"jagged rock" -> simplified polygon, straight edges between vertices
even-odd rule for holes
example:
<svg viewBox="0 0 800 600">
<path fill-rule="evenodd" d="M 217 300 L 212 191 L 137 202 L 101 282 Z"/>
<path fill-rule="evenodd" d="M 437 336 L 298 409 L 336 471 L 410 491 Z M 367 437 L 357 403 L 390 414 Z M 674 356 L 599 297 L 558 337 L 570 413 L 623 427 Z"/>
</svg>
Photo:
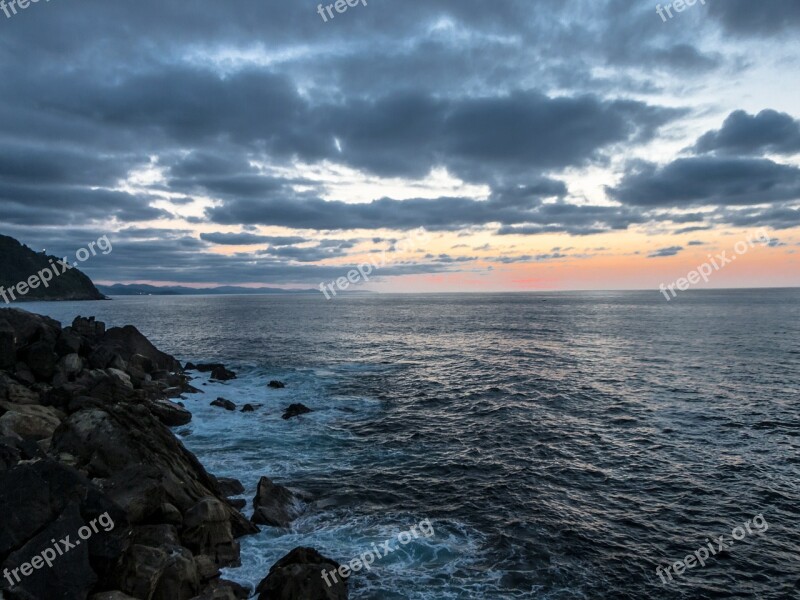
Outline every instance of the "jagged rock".
<svg viewBox="0 0 800 600">
<path fill-rule="evenodd" d="M 266 578 L 262 580 L 256 589 L 259 600 L 347 600 L 348 596 L 347 580 L 337 576 L 336 582 L 329 578 L 332 585 L 328 586 L 322 577 L 322 572 L 330 572 L 339 568 L 339 563 L 325 557 L 313 548 L 300 547 L 295 549 L 272 566 Z"/>
<path fill-rule="evenodd" d="M 109 490 L 109 494 L 123 502 L 122 496 L 128 494 L 124 504 L 145 507 L 140 514 L 166 503 L 173 504 L 183 515 L 203 498 L 214 497 L 222 500 L 218 485 L 197 460 L 163 424 L 144 406 L 122 403 L 102 408 L 87 408 L 72 414 L 53 435 L 52 453 L 66 452 L 75 456 L 80 467 L 86 469 L 90 477 L 108 479 L 111 483 L 116 482 L 115 491 Z M 234 509 L 225 505 L 227 517 L 236 537 L 257 531 L 243 516 Z"/>
<path fill-rule="evenodd" d="M 262 477 L 259 481 L 256 496 L 253 501 L 254 513 L 251 520 L 253 523 L 285 528 L 289 527 L 292 521 L 302 514 L 304 506 L 299 497 L 286 487 L 276 484 L 267 477 Z"/>
<path fill-rule="evenodd" d="M 227 400 L 223 398 L 217 398 L 217 400 L 211 402 L 211 406 L 223 408 L 229 411 L 236 411 L 236 405 L 231 401 Z"/>
<path fill-rule="evenodd" d="M 7 436 L 16 434 L 22 438 L 30 438 L 38 441 L 50 438 L 66 416 L 52 407 L 13 404 L 8 402 L 0 402 L 0 409 L 7 411 L 0 418 L 0 435 Z"/>
<path fill-rule="evenodd" d="M 0 437 L 0 471 L 4 471 L 16 465 L 21 461 L 29 461 L 35 459 L 41 459 L 45 458 L 44 453 L 36 442 L 32 440 L 24 440 L 16 436 Z"/>
<path fill-rule="evenodd" d="M 191 600 L 200 590 L 200 583 L 193 555 L 189 550 L 180 546 L 165 546 L 156 548 L 142 545 L 133 545 L 125 555 L 117 576 L 117 586 L 124 592 L 136 598 L 151 600 Z"/>
<path fill-rule="evenodd" d="M 169 427 L 180 426 L 188 424 L 192 418 L 192 413 L 180 406 L 165 400 L 157 400 L 148 405 L 152 413 L 165 425 Z"/>
<path fill-rule="evenodd" d="M 111 349 L 125 360 L 129 362 L 132 356 L 137 354 L 150 359 L 156 369 L 179 372 L 183 370 L 181 364 L 173 357 L 160 351 L 142 334 L 134 326 L 128 325 L 124 327 L 109 329 L 100 340 L 101 345 Z"/>
<path fill-rule="evenodd" d="M 184 514 L 184 527 L 181 537 L 183 544 L 195 553 L 209 556 L 218 566 L 236 566 L 240 565 L 239 556 L 239 544 L 234 538 L 229 515 L 230 509 L 226 504 L 215 498 L 204 498 Z"/>
<path fill-rule="evenodd" d="M 276 380 L 273 380 L 269 382 L 268 387 L 275 389 L 281 389 L 286 387 L 284 383 Z"/>
<path fill-rule="evenodd" d="M 90 597 L 90 600 L 138 600 L 120 591 L 111 591 L 109 592 L 104 592 L 96 594 Z"/>
<path fill-rule="evenodd" d="M 246 413 L 255 412 L 255 409 L 253 405 L 249 404 L 245 404 L 241 410 L 241 412 Z"/>
<path fill-rule="evenodd" d="M 291 404 L 286 410 L 282 416 L 283 419 L 286 420 L 305 414 L 309 413 L 313 411 L 304 405 L 299 403 Z"/>
<path fill-rule="evenodd" d="M 227 497 L 239 495 L 244 493 L 245 489 L 242 483 L 238 480 L 233 478 L 217 477 L 217 481 L 220 489 L 223 496 Z"/>
<path fill-rule="evenodd" d="M 225 381 L 237 378 L 234 372 L 227 369 L 224 366 L 220 365 L 211 371 L 210 377 L 214 380 Z"/>
<path fill-rule="evenodd" d="M 72 330 L 80 336 L 89 338 L 90 340 L 94 341 L 104 335 L 105 331 L 105 324 L 100 321 L 96 321 L 95 317 L 90 317 L 86 318 L 79 316 L 73 320 L 72 326 Z"/>
</svg>

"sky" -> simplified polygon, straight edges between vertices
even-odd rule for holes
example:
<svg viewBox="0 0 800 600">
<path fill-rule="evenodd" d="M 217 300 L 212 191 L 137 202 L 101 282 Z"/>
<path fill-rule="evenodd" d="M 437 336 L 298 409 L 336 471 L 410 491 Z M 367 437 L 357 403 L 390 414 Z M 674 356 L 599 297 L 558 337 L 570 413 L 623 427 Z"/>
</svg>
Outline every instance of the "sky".
<svg viewBox="0 0 800 600">
<path fill-rule="evenodd" d="M 763 237 L 697 288 L 800 286 L 800 4 L 797 0 L 708 0 L 677 8 L 640 0 L 351 0 L 344 13 L 310 1 L 47 0 L 21 7 L 0 2 L 0 232 L 48 253 L 69 256 L 105 234 L 114 248 L 80 265 L 97 282 L 307 288 L 345 276 L 355 265 L 376 264 L 363 289 L 384 292 L 469 292 L 648 289 L 671 283 L 756 235 Z"/>
</svg>

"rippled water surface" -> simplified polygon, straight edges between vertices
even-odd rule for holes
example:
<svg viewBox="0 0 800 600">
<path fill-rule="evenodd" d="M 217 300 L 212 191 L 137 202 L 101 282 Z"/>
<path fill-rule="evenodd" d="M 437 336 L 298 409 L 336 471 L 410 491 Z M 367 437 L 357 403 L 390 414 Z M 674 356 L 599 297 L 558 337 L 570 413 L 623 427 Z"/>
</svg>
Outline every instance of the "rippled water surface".
<svg viewBox="0 0 800 600">
<path fill-rule="evenodd" d="M 590 598 L 800 598 L 800 290 L 688 292 L 669 304 L 657 293 L 594 293 L 515 295 L 362 296 L 330 300 L 314 296 L 152 297 L 96 302 L 23 305 L 68 323 L 76 314 L 94 315 L 112 325 L 134 324 L 162 349 L 184 360 L 221 360 L 240 374 L 232 383 L 195 382 L 206 394 L 186 397 L 195 420 L 175 431 L 211 472 L 243 480 L 249 501 L 261 474 L 311 493 L 308 509 L 290 531 L 268 530 L 243 540 L 243 565 L 226 576 L 254 586 L 278 558 L 297 545 L 310 545 L 344 563 L 428 517 L 436 535 L 417 538 L 351 580 L 353 599 Z M 755 531 L 726 551 L 664 585 L 654 571 L 686 556 L 715 539 L 761 513 L 769 526 L 765 533 Z M 259 405 L 256 414 L 231 413 L 208 406 L 218 396 Z M 282 409 L 300 401 L 316 412 L 283 422 Z M 270 378 L 287 382 L 285 390 L 267 389 Z"/>
</svg>

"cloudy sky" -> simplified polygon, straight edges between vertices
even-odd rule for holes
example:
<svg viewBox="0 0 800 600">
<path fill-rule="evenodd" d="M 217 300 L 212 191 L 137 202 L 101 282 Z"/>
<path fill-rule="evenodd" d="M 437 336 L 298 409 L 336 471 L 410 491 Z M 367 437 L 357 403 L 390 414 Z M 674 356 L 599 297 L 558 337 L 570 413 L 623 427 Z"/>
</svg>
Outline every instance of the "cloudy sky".
<svg viewBox="0 0 800 600">
<path fill-rule="evenodd" d="M 763 228 L 772 239 L 713 276 L 712 287 L 800 286 L 800 3 L 796 0 L 706 0 L 663 20 L 650 0 L 370 0 L 324 21 L 312 1 L 50 0 L 0 16 L 0 233 L 64 256 L 105 234 L 113 241 L 113 253 L 92 258 L 81 267 L 98 282 L 314 287 L 367 260 L 386 260 L 368 288 L 381 291 L 480 291 L 562 289 L 649 289 L 672 281 Z"/>
</svg>

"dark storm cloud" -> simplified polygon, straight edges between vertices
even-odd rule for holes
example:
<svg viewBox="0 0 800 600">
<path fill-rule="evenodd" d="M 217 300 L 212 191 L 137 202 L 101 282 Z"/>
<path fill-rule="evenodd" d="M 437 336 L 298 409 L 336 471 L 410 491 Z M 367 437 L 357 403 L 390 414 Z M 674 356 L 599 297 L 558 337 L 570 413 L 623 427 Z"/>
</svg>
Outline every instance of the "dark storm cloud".
<svg viewBox="0 0 800 600">
<path fill-rule="evenodd" d="M 551 231 L 573 232 L 579 235 L 626 228 L 633 223 L 640 223 L 646 220 L 636 210 L 623 207 L 578 206 L 562 202 L 544 203 L 540 197 L 528 194 L 512 197 L 502 194 L 485 201 L 463 198 L 444 197 L 433 200 L 429 199 L 394 200 L 388 198 L 356 204 L 301 197 L 279 197 L 256 201 L 252 200 L 231 201 L 222 206 L 207 209 L 209 220 L 219 224 L 253 223 L 263 225 L 334 230 L 391 228 L 405 230 L 423 227 L 429 230 L 455 230 L 470 226 L 497 223 L 507 225 L 536 223 L 542 226 L 552 227 Z"/>
<path fill-rule="evenodd" d="M 766 159 L 705 157 L 682 158 L 663 166 L 642 162 L 631 164 L 619 186 L 607 189 L 610 196 L 626 205 L 654 208 L 659 207 L 681 207 L 715 205 L 719 206 L 736 205 L 752 205 L 800 199 L 800 169 L 794 166 L 779 164 Z"/>
<path fill-rule="evenodd" d="M 307 242 L 312 240 L 298 236 L 269 236 L 246 233 L 201 233 L 200 238 L 205 241 L 215 244 L 222 245 L 231 245 L 235 246 L 244 245 L 250 245 L 271 244 L 277 246 L 286 246 L 299 244 Z"/>
<path fill-rule="evenodd" d="M 800 4 L 795 0 L 725 0 L 720 2 L 709 2 L 709 14 L 718 19 L 727 31 L 735 34 L 767 36 L 773 34 L 800 29 Z"/>
<path fill-rule="evenodd" d="M 750 115 L 743 111 L 735 111 L 728 116 L 720 130 L 710 131 L 699 138 L 694 148 L 695 151 L 702 153 L 716 152 L 722 154 L 745 156 L 752 155 L 762 155 L 767 153 L 792 155 L 800 152 L 800 121 L 793 119 L 790 115 L 772 110 L 764 110 L 756 115 Z"/>
</svg>

